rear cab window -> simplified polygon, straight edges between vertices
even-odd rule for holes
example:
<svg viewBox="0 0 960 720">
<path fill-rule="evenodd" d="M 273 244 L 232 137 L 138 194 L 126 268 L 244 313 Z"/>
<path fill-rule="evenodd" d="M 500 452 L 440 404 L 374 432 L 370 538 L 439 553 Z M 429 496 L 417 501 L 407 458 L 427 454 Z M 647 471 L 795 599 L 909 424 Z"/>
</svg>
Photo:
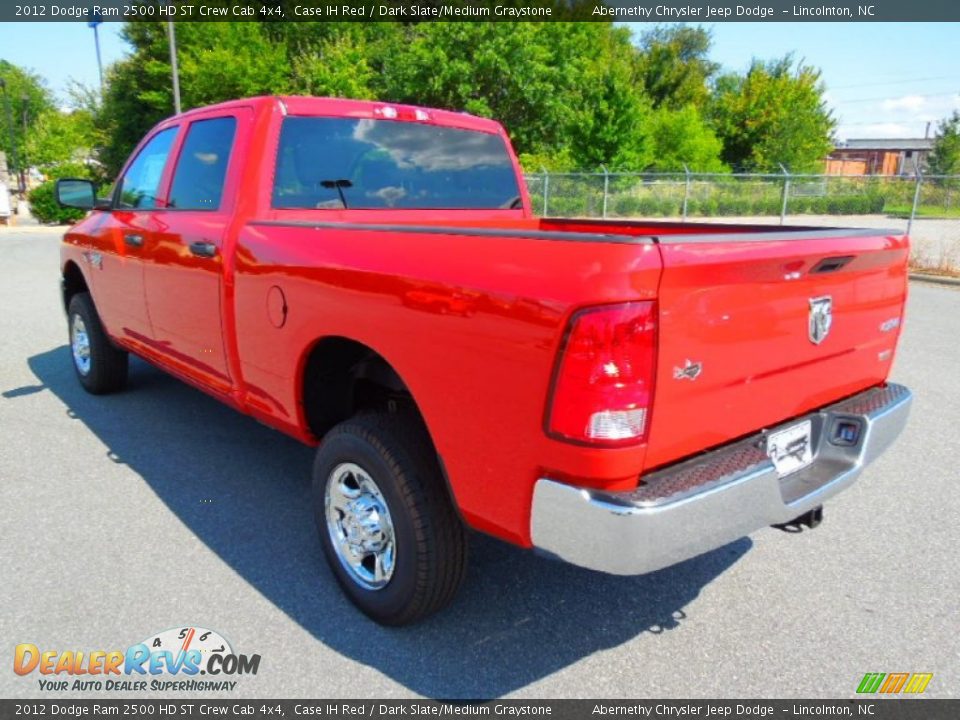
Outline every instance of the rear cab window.
<svg viewBox="0 0 960 720">
<path fill-rule="evenodd" d="M 497 134 L 404 121 L 316 117 L 288 117 L 282 122 L 272 200 L 273 207 L 280 209 L 504 209 L 520 207 L 520 193 L 512 160 L 503 138 Z"/>
</svg>

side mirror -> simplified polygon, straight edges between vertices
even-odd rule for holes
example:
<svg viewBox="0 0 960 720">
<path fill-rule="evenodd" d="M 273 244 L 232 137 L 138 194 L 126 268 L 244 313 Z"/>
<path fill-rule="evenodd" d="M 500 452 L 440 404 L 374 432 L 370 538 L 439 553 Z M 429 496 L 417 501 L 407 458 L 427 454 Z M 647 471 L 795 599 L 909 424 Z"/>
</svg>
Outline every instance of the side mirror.
<svg viewBox="0 0 960 720">
<path fill-rule="evenodd" d="M 55 184 L 55 199 L 61 207 L 77 208 L 83 210 L 91 210 L 98 206 L 96 195 L 96 187 L 92 181 L 81 179 L 58 179 Z"/>
</svg>

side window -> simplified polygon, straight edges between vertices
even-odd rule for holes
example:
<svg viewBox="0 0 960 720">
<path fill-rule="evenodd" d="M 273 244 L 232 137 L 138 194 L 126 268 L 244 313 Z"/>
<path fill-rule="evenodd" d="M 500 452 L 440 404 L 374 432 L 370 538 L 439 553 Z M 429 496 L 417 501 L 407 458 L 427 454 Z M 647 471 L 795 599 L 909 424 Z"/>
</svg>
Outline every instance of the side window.
<svg viewBox="0 0 960 720">
<path fill-rule="evenodd" d="M 217 210 L 220 204 L 228 164 L 236 128 L 236 120 L 232 116 L 193 122 L 190 126 L 176 165 L 169 200 L 169 207 L 176 209 L 205 210 Z"/>
<path fill-rule="evenodd" d="M 156 196 L 165 164 L 177 132 L 177 127 L 170 127 L 156 134 L 139 153 L 120 182 L 117 204 L 118 208 L 133 209 L 151 209 L 157 207 L 157 200 Z"/>
</svg>

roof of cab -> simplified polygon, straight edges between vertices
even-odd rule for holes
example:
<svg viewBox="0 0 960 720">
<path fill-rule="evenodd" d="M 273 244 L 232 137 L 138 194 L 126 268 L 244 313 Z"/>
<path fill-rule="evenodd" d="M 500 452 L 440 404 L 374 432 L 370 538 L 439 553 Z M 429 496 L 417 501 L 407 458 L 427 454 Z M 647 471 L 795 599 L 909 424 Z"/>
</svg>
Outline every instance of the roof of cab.
<svg viewBox="0 0 960 720">
<path fill-rule="evenodd" d="M 258 96 L 250 98 L 233 100 L 189 110 L 169 119 L 174 120 L 189 118 L 193 115 L 219 109 L 225 110 L 245 106 L 259 108 L 266 106 L 277 108 L 285 114 L 303 116 L 317 116 L 409 120 L 492 133 L 503 133 L 503 127 L 493 120 L 459 112 L 380 101 L 371 101 L 336 98 L 298 96 Z M 416 115 L 418 111 L 426 114 L 426 120 Z"/>
</svg>

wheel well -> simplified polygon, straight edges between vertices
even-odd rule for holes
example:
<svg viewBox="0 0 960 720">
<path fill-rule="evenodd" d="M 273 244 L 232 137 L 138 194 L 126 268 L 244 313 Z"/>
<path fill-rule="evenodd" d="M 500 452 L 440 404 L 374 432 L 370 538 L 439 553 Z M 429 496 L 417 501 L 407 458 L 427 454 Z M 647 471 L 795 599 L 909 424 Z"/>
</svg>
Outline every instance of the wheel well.
<svg viewBox="0 0 960 720">
<path fill-rule="evenodd" d="M 62 287 L 63 301 L 65 310 L 69 308 L 69 303 L 73 296 L 81 292 L 88 292 L 88 287 L 84 277 L 78 266 L 73 262 L 68 262 L 63 271 Z"/>
<path fill-rule="evenodd" d="M 302 388 L 304 408 L 308 427 L 318 439 L 335 425 L 364 410 L 406 407 L 421 416 L 410 392 L 398 374 L 384 358 L 364 344 L 343 337 L 328 337 L 316 343 L 305 362 Z"/>
</svg>

